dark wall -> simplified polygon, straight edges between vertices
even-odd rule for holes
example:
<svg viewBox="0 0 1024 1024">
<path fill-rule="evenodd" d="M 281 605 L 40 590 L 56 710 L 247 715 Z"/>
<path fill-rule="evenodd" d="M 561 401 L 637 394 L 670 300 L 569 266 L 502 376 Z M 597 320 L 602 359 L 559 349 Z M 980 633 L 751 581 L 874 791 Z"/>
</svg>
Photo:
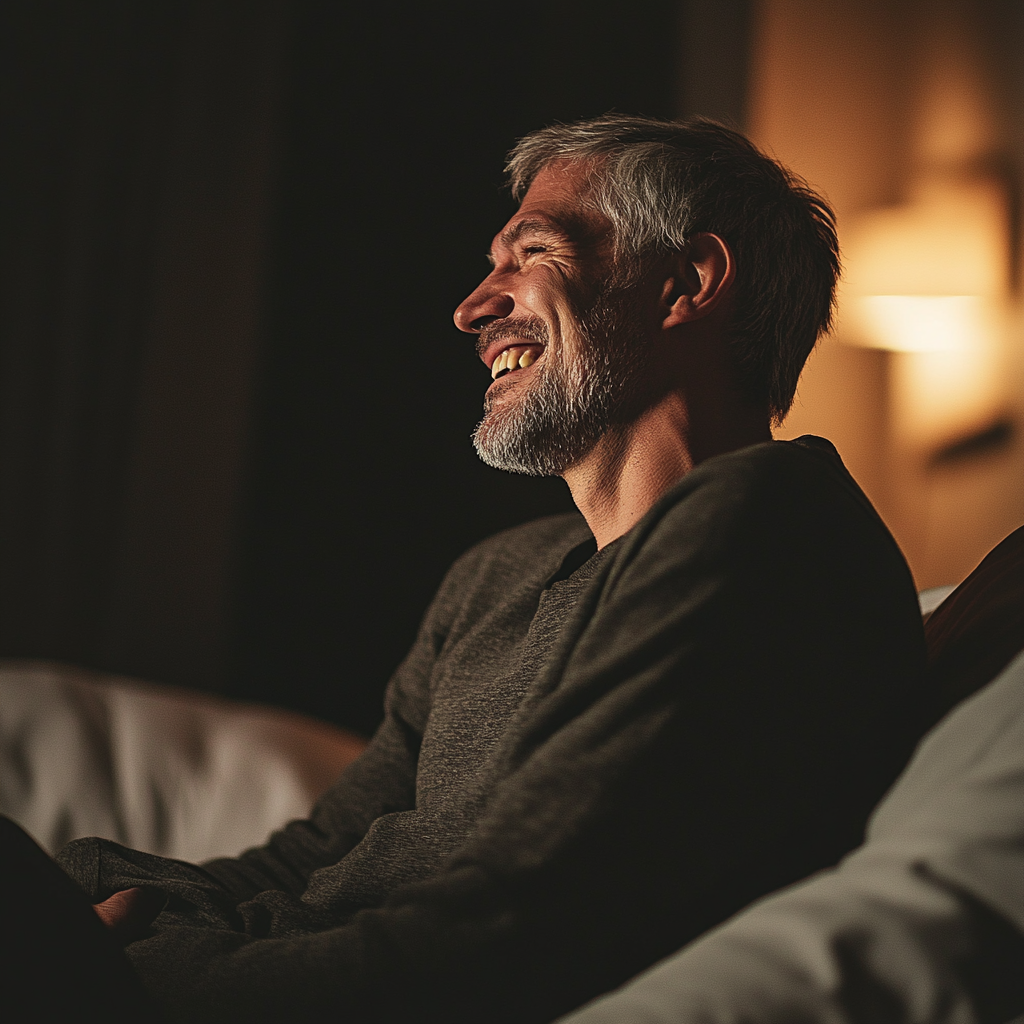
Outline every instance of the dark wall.
<svg viewBox="0 0 1024 1024">
<path fill-rule="evenodd" d="M 697 111 L 742 120 L 748 1 L 644 0 L 633 4 L 584 2 L 351 4 L 321 0 L 10 0 L 0 13 L 0 657 L 45 658 L 290 705 L 369 732 L 379 715 L 381 694 L 445 568 L 466 546 L 499 528 L 572 507 L 562 482 L 509 477 L 480 465 L 469 442 L 489 377 L 451 321 L 453 308 L 487 271 L 483 253 L 513 208 L 501 185 L 504 154 L 518 136 L 549 122 L 618 111 L 666 115 Z"/>
<path fill-rule="evenodd" d="M 471 543 L 503 527 L 573 507 L 562 481 L 515 478 L 480 465 L 468 441 L 490 376 L 450 320 L 455 307 L 487 271 L 483 253 L 514 208 L 502 188 L 503 156 L 516 137 L 544 124 L 617 110 L 670 116 L 676 112 L 678 15 L 675 3 L 649 0 L 642 4 L 530 3 L 515 5 L 407 5 L 402 12 L 308 3 L 295 10 L 270 296 L 272 309 L 238 601 L 235 691 L 290 702 L 368 730 L 378 718 L 382 686 L 413 638 L 417 622 L 448 564 Z"/>
<path fill-rule="evenodd" d="M 224 632 L 244 447 L 250 421 L 249 386 L 258 337 L 279 86 L 277 73 L 284 12 L 273 0 L 157 0 L 143 4 L 128 0 L 7 0 L 0 13 L 0 656 L 52 658 L 166 681 L 215 688 L 222 684 L 227 657 Z"/>
</svg>

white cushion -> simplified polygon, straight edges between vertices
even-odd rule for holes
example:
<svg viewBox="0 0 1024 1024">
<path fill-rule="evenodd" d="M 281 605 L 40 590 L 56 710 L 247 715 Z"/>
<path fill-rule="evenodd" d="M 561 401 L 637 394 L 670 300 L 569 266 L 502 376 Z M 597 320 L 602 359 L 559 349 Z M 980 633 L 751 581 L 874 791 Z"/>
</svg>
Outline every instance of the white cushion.
<svg viewBox="0 0 1024 1024">
<path fill-rule="evenodd" d="M 96 834 L 142 850 L 191 861 L 235 854 L 266 839 L 270 832 L 292 818 L 305 816 L 316 798 L 361 751 L 366 741 L 342 730 L 291 712 L 234 702 L 204 694 L 49 663 L 0 661 L 0 811 L 16 821 L 51 853 L 73 838 Z"/>
</svg>

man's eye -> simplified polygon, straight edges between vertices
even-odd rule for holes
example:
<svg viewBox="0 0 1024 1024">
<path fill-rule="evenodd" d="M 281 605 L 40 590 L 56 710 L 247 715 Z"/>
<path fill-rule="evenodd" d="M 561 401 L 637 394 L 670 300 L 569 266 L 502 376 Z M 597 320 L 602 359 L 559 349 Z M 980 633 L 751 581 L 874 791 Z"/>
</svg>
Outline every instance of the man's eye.
<svg viewBox="0 0 1024 1024">
<path fill-rule="evenodd" d="M 524 246 L 523 252 L 526 254 L 532 254 L 547 252 L 547 247 L 542 245 Z"/>
</svg>

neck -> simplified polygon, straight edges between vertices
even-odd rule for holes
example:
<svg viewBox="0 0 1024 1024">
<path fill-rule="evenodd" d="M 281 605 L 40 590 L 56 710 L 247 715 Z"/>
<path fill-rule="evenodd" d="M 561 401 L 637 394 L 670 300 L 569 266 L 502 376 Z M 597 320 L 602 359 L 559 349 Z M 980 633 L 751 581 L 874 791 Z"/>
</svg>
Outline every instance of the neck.
<svg viewBox="0 0 1024 1024">
<path fill-rule="evenodd" d="M 588 522 L 600 549 L 630 530 L 669 488 L 707 458 L 772 439 L 765 411 L 729 403 L 693 401 L 679 391 L 672 391 L 629 424 L 609 430 L 588 455 L 563 473 L 575 503 Z"/>
</svg>

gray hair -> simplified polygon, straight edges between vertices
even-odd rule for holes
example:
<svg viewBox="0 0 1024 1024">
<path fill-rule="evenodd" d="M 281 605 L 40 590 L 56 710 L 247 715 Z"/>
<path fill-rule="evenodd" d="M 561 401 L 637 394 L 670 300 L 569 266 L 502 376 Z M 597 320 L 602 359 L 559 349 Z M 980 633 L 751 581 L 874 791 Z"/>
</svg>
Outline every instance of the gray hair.
<svg viewBox="0 0 1024 1024">
<path fill-rule="evenodd" d="M 831 327 L 840 262 L 834 214 L 825 200 L 794 174 L 761 152 L 740 133 L 704 117 L 677 121 L 611 114 L 591 120 L 548 126 L 521 139 L 510 154 L 506 170 L 514 197 L 521 201 L 534 177 L 548 164 L 562 160 L 592 163 L 591 190 L 580 199 L 601 211 L 613 224 L 617 267 L 630 278 L 652 258 L 686 249 L 693 235 L 710 231 L 725 240 L 735 255 L 737 270 L 730 334 L 738 385 L 749 400 L 766 404 L 774 422 L 780 423 L 792 404 L 800 372 L 819 335 Z"/>
</svg>

